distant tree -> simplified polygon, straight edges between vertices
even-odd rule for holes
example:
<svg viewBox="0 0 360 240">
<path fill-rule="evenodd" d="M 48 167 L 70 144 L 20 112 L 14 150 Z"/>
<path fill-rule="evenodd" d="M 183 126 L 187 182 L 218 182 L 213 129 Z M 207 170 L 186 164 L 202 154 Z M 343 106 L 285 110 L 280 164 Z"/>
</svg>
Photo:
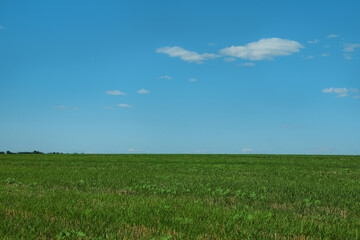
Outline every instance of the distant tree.
<svg viewBox="0 0 360 240">
<path fill-rule="evenodd" d="M 37 151 L 35 150 L 34 149 L 33 154 L 43 154 L 43 152 Z"/>
<path fill-rule="evenodd" d="M 10 151 L 6 151 L 6 154 L 14 154 L 14 153 Z"/>
<path fill-rule="evenodd" d="M 0 154 L 1 156 L 1 154 L 5 154 L 6 153 L 1 151 Z"/>
</svg>

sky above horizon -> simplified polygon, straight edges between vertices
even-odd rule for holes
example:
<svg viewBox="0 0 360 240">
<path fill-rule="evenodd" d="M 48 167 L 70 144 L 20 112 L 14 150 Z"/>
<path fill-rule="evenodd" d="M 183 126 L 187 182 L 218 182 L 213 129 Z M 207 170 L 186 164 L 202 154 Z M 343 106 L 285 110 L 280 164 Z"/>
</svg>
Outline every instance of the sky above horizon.
<svg viewBox="0 0 360 240">
<path fill-rule="evenodd" d="M 0 8 L 0 151 L 25 151 L 103 153 L 185 153 L 318 154 L 360 154 L 360 1 L 126 1 L 96 1 L 92 0 L 66 1 L 41 0 L 37 1 L 1 0 Z"/>
</svg>

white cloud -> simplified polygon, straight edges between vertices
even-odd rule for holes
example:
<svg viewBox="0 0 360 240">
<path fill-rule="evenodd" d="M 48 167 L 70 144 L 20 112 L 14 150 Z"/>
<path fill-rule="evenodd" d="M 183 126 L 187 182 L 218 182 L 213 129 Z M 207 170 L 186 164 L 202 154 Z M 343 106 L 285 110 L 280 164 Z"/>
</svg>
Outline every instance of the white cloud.
<svg viewBox="0 0 360 240">
<path fill-rule="evenodd" d="M 345 54 L 344 52 L 344 58 L 350 60 L 353 58 L 353 54 L 357 48 L 360 48 L 360 44 L 355 44 L 348 43 L 344 44 L 343 52 L 344 50 Z"/>
<path fill-rule="evenodd" d="M 298 42 L 286 39 L 274 38 L 269 38 L 267 39 L 262 39 L 256 42 L 251 42 L 244 46 L 233 46 L 220 50 L 221 54 L 240 58 L 244 59 L 255 60 L 270 60 L 274 57 L 281 56 L 287 56 L 300 51 L 299 49 L 304 47 Z"/>
<path fill-rule="evenodd" d="M 311 44 L 315 44 L 319 42 L 319 41 L 320 40 L 316 39 L 312 41 L 307 41 L 307 43 Z"/>
<path fill-rule="evenodd" d="M 251 62 L 246 62 L 248 63 L 239 64 L 239 66 L 252 67 L 256 66 L 256 64 Z"/>
<path fill-rule="evenodd" d="M 192 51 L 189 51 L 180 47 L 174 46 L 176 47 L 164 47 L 156 49 L 157 54 L 158 53 L 162 53 L 167 54 L 171 57 L 179 57 L 183 60 L 188 62 L 192 62 L 201 63 L 206 60 L 213 59 L 218 57 L 218 55 L 211 53 L 206 53 L 200 54 L 196 52 Z"/>
<path fill-rule="evenodd" d="M 134 105 L 124 104 L 118 104 L 119 107 L 128 108 L 132 108 L 133 106 Z"/>
<path fill-rule="evenodd" d="M 107 94 L 112 95 L 126 95 L 126 93 L 118 91 L 119 90 L 115 90 L 111 91 L 106 91 Z"/>
<path fill-rule="evenodd" d="M 358 96 L 354 96 L 353 98 L 358 99 L 360 99 L 360 96 L 356 95 Z"/>
<path fill-rule="evenodd" d="M 61 109 L 66 109 L 66 106 L 60 105 L 61 106 L 56 106 L 56 108 Z"/>
<path fill-rule="evenodd" d="M 360 48 L 360 44 L 356 44 L 347 43 L 343 45 L 345 46 L 344 47 L 343 51 L 346 52 L 354 52 L 356 48 Z"/>
<path fill-rule="evenodd" d="M 224 61 L 227 62 L 231 62 L 236 61 L 236 58 L 230 57 L 226 58 L 224 58 Z"/>
<path fill-rule="evenodd" d="M 332 94 L 337 94 L 337 97 L 347 97 L 351 94 L 348 93 L 357 93 L 359 90 L 355 88 L 326 88 L 321 91 L 324 93 Z"/>
<path fill-rule="evenodd" d="M 158 77 L 161 79 L 165 79 L 169 80 L 173 79 L 171 78 L 173 77 L 166 75 Z"/>
<path fill-rule="evenodd" d="M 326 57 L 330 55 L 330 53 L 322 53 L 321 55 L 322 57 Z"/>
<path fill-rule="evenodd" d="M 251 152 L 254 150 L 250 148 L 244 148 L 240 150 L 242 151 L 240 152 Z"/>
<path fill-rule="evenodd" d="M 150 93 L 150 91 L 145 89 L 141 89 L 136 92 L 140 94 L 145 94 Z"/>
<path fill-rule="evenodd" d="M 192 82 L 196 82 L 198 80 L 194 78 L 190 78 L 188 81 Z"/>
<path fill-rule="evenodd" d="M 76 110 L 76 111 L 81 109 L 78 107 L 73 107 L 72 110 Z"/>
<path fill-rule="evenodd" d="M 335 34 L 331 34 L 326 37 L 326 38 L 330 39 L 331 38 L 336 38 L 340 36 Z"/>
<path fill-rule="evenodd" d="M 143 150 L 131 148 L 130 149 L 129 147 L 128 152 L 135 152 L 133 153 L 138 152 L 143 152 Z"/>
</svg>

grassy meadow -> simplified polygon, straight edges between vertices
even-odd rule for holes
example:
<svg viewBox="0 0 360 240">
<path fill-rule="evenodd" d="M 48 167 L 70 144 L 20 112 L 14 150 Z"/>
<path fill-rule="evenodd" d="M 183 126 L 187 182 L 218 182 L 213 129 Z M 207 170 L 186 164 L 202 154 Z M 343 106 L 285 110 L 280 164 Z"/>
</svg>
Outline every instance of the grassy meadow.
<svg viewBox="0 0 360 240">
<path fill-rule="evenodd" d="M 37 154 L 29 155 L 16 154 L 12 155 L 0 155 L 0 239 L 178 239 L 360 239 L 360 156 L 263 155 L 162 155 L 138 154 L 131 155 Z"/>
</svg>

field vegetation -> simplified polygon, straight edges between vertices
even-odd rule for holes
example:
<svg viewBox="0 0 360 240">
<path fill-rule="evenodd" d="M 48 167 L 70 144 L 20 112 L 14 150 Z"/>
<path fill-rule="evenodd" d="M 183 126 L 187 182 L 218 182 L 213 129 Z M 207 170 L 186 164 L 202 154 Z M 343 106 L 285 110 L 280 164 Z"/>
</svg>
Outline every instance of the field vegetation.
<svg viewBox="0 0 360 240">
<path fill-rule="evenodd" d="M 146 154 L 122 155 L 48 154 L 2 154 L 0 158 L 0 239 L 360 239 L 360 156 L 261 155 L 154 155 Z"/>
</svg>

